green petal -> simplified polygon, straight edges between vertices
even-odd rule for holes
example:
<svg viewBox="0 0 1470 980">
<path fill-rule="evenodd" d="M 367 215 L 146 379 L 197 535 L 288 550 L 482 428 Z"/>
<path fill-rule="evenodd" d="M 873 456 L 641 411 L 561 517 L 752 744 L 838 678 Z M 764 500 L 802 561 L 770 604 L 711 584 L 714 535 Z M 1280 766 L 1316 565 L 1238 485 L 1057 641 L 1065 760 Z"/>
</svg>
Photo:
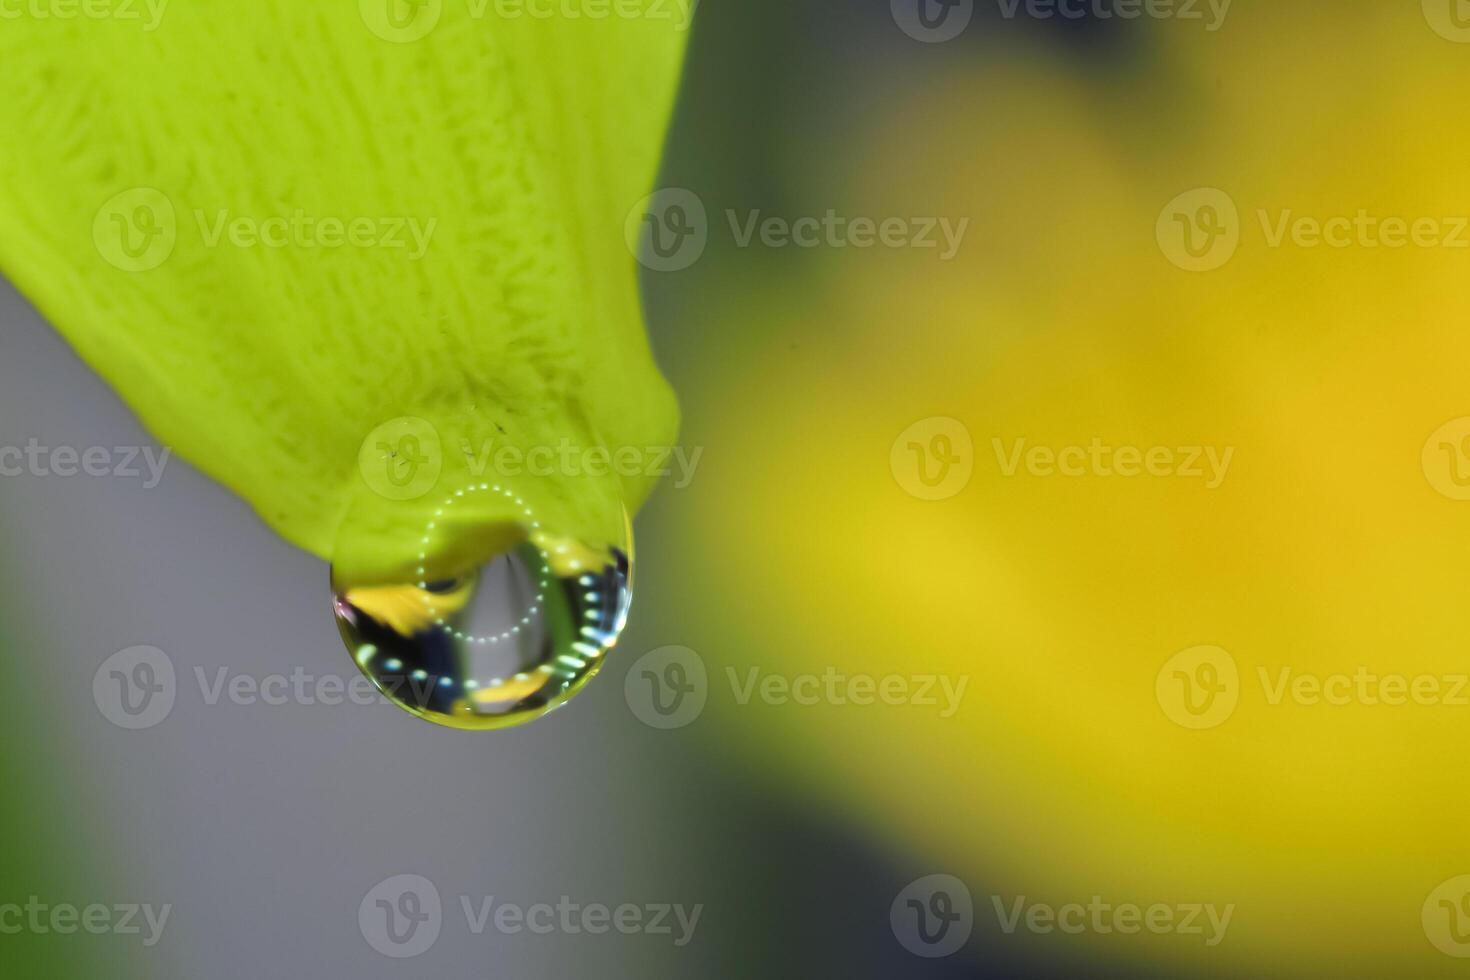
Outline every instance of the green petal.
<svg viewBox="0 0 1470 980">
<path fill-rule="evenodd" d="M 669 445 L 678 423 L 673 396 L 651 359 L 642 327 L 634 260 L 624 241 L 625 218 L 653 181 L 686 36 L 685 4 L 671 0 L 419 0 L 306 3 L 299 0 L 142 0 L 100 6 L 113 16 L 8 20 L 0 31 L 0 60 L 9 83 L 0 118 L 0 266 L 166 444 L 244 497 L 287 541 L 331 559 L 348 513 L 362 562 L 388 564 L 446 493 L 478 478 L 484 447 Z M 648 477 L 556 475 L 505 478 L 548 527 L 589 540 L 616 541 L 622 518 L 618 497 L 635 509 L 651 488 Z M 406 499 L 373 484 L 374 429 L 402 416 L 422 420 L 438 443 L 433 482 Z M 481 504 L 480 523 L 519 517 L 499 495 L 480 495 Z"/>
</svg>

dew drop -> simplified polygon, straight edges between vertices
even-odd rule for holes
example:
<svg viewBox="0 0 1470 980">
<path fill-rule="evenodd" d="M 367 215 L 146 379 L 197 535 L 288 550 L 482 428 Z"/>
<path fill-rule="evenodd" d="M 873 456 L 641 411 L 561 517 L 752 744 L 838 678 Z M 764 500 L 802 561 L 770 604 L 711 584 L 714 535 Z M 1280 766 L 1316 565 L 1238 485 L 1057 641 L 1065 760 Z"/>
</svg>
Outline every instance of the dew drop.
<svg viewBox="0 0 1470 980">
<path fill-rule="evenodd" d="M 333 607 L 339 631 L 359 668 L 387 698 L 418 717 L 453 728 L 475 730 L 502 728 L 532 720 L 570 700 L 598 672 L 625 625 L 631 600 L 631 537 L 617 545 L 595 546 L 551 534 L 535 523 L 517 526 L 508 545 L 466 573 L 442 574 L 433 555 L 419 554 L 414 579 L 402 582 L 351 582 L 336 564 L 332 576 Z"/>
</svg>

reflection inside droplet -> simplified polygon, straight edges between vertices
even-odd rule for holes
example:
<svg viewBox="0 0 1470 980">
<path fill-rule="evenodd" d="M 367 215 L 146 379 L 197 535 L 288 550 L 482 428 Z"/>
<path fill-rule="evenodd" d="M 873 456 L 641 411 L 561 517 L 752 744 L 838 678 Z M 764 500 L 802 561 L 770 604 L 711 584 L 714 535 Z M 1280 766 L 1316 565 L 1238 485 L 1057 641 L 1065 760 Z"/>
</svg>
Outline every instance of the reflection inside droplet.
<svg viewBox="0 0 1470 980">
<path fill-rule="evenodd" d="M 595 547 L 548 533 L 533 523 L 506 535 L 513 543 L 465 574 L 444 574 L 431 555 L 419 554 L 416 580 L 402 583 L 352 583 L 336 565 L 333 570 L 333 606 L 339 629 L 360 670 L 390 699 L 412 713 L 436 723 L 463 729 L 499 728 L 531 720 L 564 703 L 595 675 L 625 624 L 631 597 L 631 545 Z"/>
</svg>

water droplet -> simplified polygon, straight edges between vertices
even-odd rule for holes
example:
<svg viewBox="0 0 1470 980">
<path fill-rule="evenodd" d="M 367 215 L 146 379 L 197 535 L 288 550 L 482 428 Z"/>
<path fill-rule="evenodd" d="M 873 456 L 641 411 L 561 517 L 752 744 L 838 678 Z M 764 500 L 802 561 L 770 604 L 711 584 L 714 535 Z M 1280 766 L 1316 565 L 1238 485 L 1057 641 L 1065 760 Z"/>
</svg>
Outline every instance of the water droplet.
<svg viewBox="0 0 1470 980">
<path fill-rule="evenodd" d="M 462 551 L 451 561 L 429 553 L 433 536 L 425 534 L 410 581 L 350 580 L 341 565 L 333 565 L 333 607 L 340 632 L 361 671 L 392 701 L 418 717 L 450 727 L 475 730 L 507 727 L 537 718 L 569 700 L 594 676 L 625 625 L 631 599 L 631 531 L 616 545 L 595 545 L 551 533 L 529 516 L 528 523 L 509 526 L 489 538 L 498 543 L 468 568 Z M 497 488 L 475 486 L 444 503 L 447 510 L 474 493 L 505 493 Z"/>
</svg>

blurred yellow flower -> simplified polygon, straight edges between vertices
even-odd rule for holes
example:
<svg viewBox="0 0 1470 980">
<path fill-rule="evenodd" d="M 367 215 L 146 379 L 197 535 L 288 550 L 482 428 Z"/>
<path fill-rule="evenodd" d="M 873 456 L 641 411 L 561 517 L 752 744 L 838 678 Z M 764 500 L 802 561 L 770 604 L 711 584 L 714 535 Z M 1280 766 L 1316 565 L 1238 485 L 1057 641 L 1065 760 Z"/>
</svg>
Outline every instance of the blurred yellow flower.
<svg viewBox="0 0 1470 980">
<path fill-rule="evenodd" d="M 919 249 L 827 250 L 809 281 L 752 293 L 728 311 L 730 334 L 768 325 L 708 365 L 706 403 L 748 403 L 749 377 L 759 376 L 765 410 L 692 421 L 708 456 L 694 496 L 673 508 L 703 547 L 680 552 L 697 567 L 670 587 L 685 607 L 680 636 L 710 663 L 710 716 L 769 748 L 758 758 L 972 884 L 978 919 L 992 916 L 990 893 L 1047 902 L 1233 903 L 1229 934 L 1213 949 L 1178 934 L 1066 938 L 1085 951 L 1256 974 L 1448 975 L 1470 948 L 1454 895 L 1441 907 L 1430 895 L 1470 868 L 1461 821 L 1470 793 L 1456 760 L 1470 726 L 1470 651 L 1463 626 L 1470 485 L 1470 132 L 1462 107 L 1470 58 L 1417 4 L 1239 4 L 1213 34 L 1168 21 L 1134 22 L 1129 67 L 1014 46 L 941 79 L 923 78 L 843 161 L 847 213 L 974 219 L 953 262 Z M 837 668 L 852 676 L 969 679 L 954 716 L 920 701 L 736 697 L 750 665 L 791 677 Z M 830 146 L 806 146 L 811 185 L 788 190 L 822 205 Z"/>
</svg>

